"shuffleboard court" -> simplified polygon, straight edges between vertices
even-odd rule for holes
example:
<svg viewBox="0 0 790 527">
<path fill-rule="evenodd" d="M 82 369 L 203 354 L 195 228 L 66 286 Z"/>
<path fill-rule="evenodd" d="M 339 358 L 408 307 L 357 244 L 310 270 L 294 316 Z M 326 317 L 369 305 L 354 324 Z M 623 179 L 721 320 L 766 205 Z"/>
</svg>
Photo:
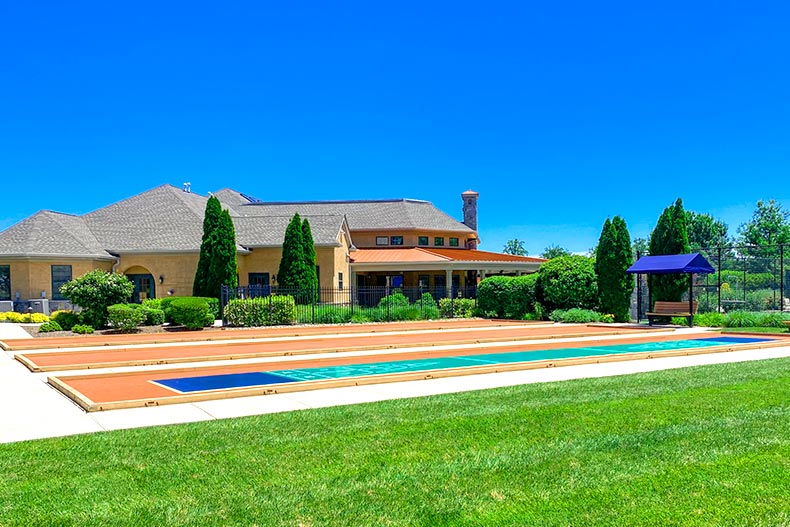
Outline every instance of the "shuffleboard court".
<svg viewBox="0 0 790 527">
<path fill-rule="evenodd" d="M 41 337 L 21 339 L 8 339 L 0 342 L 0 347 L 8 351 L 51 349 L 99 346 L 118 346 L 186 342 L 209 342 L 279 337 L 321 335 L 329 332 L 337 334 L 348 333 L 373 333 L 397 331 L 411 331 L 462 328 L 523 326 L 528 325 L 546 325 L 542 322 L 534 321 L 476 319 L 442 319 L 437 321 L 392 322 L 340 325 L 283 326 L 256 328 L 216 328 L 193 331 L 176 330 L 162 333 L 142 334 L 129 334 L 73 335 L 65 337 Z"/>
<path fill-rule="evenodd" d="M 292 383 L 381 375 L 475 367 L 485 365 L 508 364 L 632 353 L 657 352 L 720 346 L 724 344 L 746 344 L 771 341 L 771 339 L 722 337 L 718 338 L 690 339 L 645 343 L 512 352 L 504 353 L 487 353 L 469 356 L 459 356 L 343 365 L 313 368 L 305 368 L 205 376 L 191 376 L 173 379 L 153 380 L 156 384 L 164 386 L 180 393 Z"/>
<path fill-rule="evenodd" d="M 50 377 L 48 382 L 88 411 L 93 411 L 199 401 L 327 388 L 541 368 L 580 364 L 586 364 L 787 346 L 787 339 L 777 338 L 702 337 L 694 339 L 677 335 L 675 339 L 655 336 L 649 341 L 646 337 L 616 340 L 601 338 L 592 346 L 579 346 L 579 342 L 543 343 L 543 348 L 515 345 L 492 352 L 490 347 L 439 350 L 408 353 L 396 352 L 374 355 L 321 358 L 294 358 L 280 361 L 223 366 L 206 366 L 171 369 L 151 369 L 122 373 Z"/>
<path fill-rule="evenodd" d="M 81 350 L 67 350 L 19 353 L 15 357 L 32 371 L 50 371 L 150 365 L 221 360 L 246 359 L 277 356 L 416 347 L 539 340 L 574 337 L 626 335 L 644 333 L 642 328 L 607 326 L 567 325 L 519 326 L 497 325 L 492 326 L 440 328 L 436 329 L 424 325 L 425 329 L 371 334 L 355 333 L 328 334 L 324 327 L 324 335 L 262 338 L 251 342 L 211 342 L 192 345 L 169 346 L 165 345 Z"/>
</svg>

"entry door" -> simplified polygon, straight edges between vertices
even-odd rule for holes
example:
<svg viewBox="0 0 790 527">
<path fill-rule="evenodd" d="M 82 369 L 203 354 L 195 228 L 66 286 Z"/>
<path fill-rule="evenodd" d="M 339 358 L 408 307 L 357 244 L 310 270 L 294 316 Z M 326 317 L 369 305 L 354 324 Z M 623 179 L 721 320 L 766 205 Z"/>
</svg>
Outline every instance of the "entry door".
<svg viewBox="0 0 790 527">
<path fill-rule="evenodd" d="M 268 296 L 270 293 L 270 277 L 269 273 L 249 273 L 248 275 L 250 290 L 250 297 L 261 296 Z"/>
<path fill-rule="evenodd" d="M 437 298 L 442 298 L 446 296 L 446 275 L 442 274 L 443 275 L 434 275 L 434 290 Z"/>
<path fill-rule="evenodd" d="M 132 303 L 141 303 L 143 300 L 156 297 L 154 280 L 152 274 L 131 274 L 126 276 L 134 285 L 134 289 L 132 297 Z"/>
</svg>

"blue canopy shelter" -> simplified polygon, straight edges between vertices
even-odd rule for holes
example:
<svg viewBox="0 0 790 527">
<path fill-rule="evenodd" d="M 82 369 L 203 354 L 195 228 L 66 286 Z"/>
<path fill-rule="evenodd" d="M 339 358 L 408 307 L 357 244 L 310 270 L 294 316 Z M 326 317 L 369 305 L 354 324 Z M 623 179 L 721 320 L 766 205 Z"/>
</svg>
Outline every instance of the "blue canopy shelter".
<svg viewBox="0 0 790 527">
<path fill-rule="evenodd" d="M 689 278 L 689 313 L 693 313 L 693 274 L 708 274 L 716 272 L 711 264 L 707 261 L 705 257 L 698 253 L 684 254 L 649 256 L 642 257 L 625 272 L 632 274 L 662 275 L 669 274 L 688 274 Z M 652 297 L 648 302 L 652 305 Z M 639 319 L 639 311 L 637 316 Z"/>
</svg>

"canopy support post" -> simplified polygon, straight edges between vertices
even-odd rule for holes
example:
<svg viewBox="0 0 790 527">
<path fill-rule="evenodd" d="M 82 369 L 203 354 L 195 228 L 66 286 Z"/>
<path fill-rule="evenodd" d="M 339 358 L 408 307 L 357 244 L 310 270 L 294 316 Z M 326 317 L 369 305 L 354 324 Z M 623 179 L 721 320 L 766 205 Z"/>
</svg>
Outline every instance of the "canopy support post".
<svg viewBox="0 0 790 527">
<path fill-rule="evenodd" d="M 689 311 L 690 315 L 688 320 L 689 322 L 689 327 L 693 327 L 693 318 L 694 314 L 693 309 L 693 273 L 688 273 L 689 281 Z"/>
</svg>

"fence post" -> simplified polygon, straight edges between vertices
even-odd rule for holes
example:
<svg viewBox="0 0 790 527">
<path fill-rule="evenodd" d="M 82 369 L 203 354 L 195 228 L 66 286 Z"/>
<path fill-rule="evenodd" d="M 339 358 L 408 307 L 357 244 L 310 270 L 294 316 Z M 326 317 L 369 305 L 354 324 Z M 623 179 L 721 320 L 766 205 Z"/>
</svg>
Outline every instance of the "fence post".
<svg viewBox="0 0 790 527">
<path fill-rule="evenodd" d="M 314 295 L 314 292 L 310 292 L 312 293 L 309 293 L 311 297 L 311 315 L 312 323 L 315 324 L 315 313 L 316 299 Z"/>
<path fill-rule="evenodd" d="M 784 244 L 780 244 L 780 305 L 780 312 L 783 312 L 784 302 L 784 269 L 783 260 L 784 248 Z"/>
</svg>

